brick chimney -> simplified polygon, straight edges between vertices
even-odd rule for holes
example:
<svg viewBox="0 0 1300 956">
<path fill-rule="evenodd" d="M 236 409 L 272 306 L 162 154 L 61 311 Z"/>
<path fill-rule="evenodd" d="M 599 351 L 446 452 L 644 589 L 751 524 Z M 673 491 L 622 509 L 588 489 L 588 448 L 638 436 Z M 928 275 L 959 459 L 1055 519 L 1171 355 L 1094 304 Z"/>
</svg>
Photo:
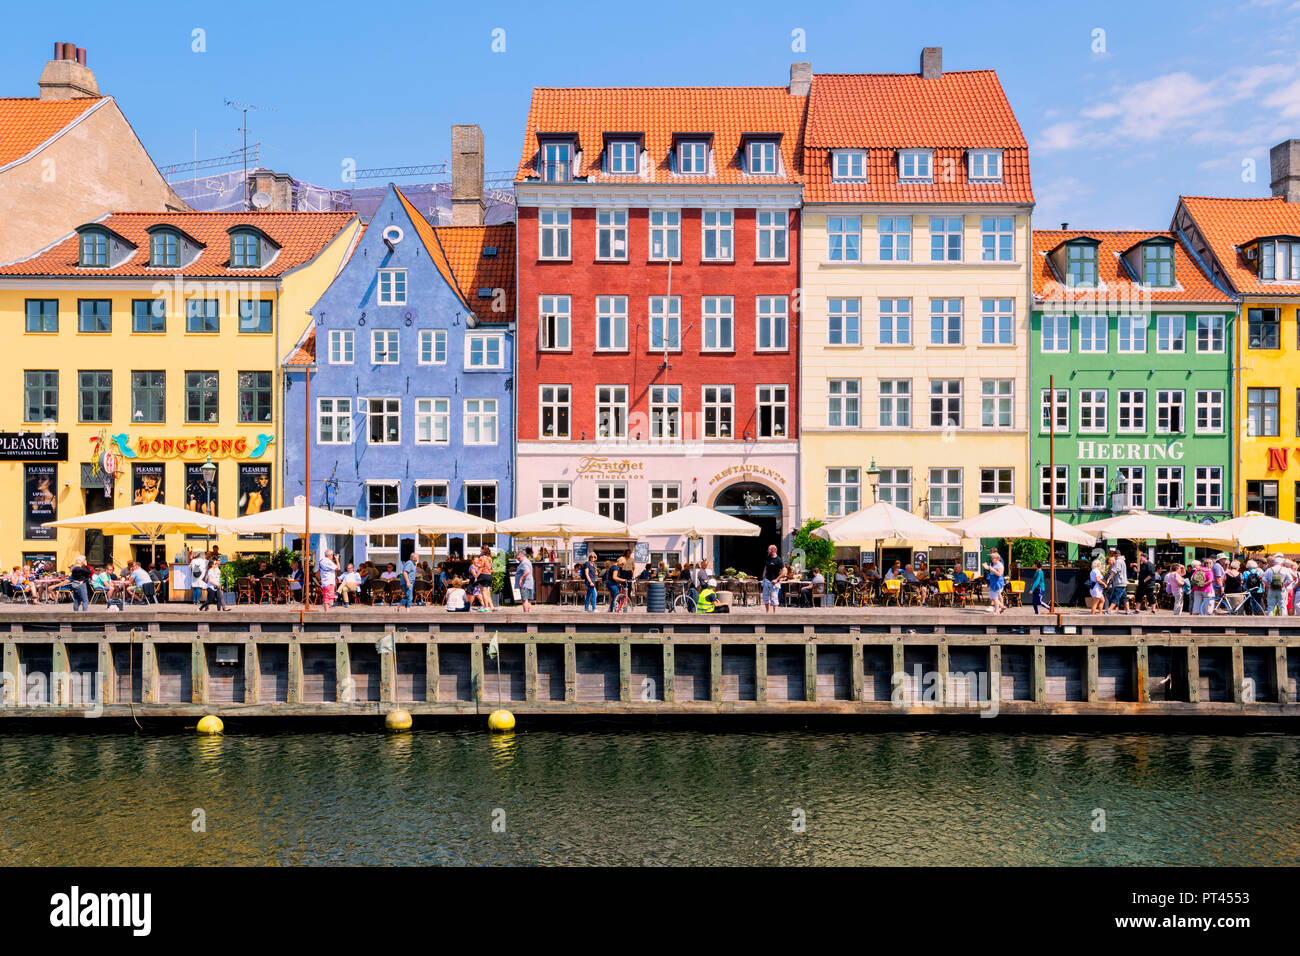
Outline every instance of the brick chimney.
<svg viewBox="0 0 1300 956">
<path fill-rule="evenodd" d="M 809 95 L 812 79 L 811 63 L 803 63 L 792 63 L 790 67 L 789 94 L 798 96 Z"/>
<path fill-rule="evenodd" d="M 68 100 L 73 98 L 100 95 L 94 75 L 86 65 L 86 51 L 72 43 L 56 43 L 54 45 L 54 56 L 45 65 L 38 83 L 40 100 Z"/>
<path fill-rule="evenodd" d="M 249 186 L 250 208 L 256 211 L 293 211 L 293 182 L 290 174 L 277 172 L 266 168 L 258 168 L 249 172 Z M 251 200 L 260 194 L 267 196 L 266 204 L 261 206 Z"/>
<path fill-rule="evenodd" d="M 1271 187 L 1272 195 L 1283 198 L 1289 203 L 1300 203 L 1300 139 L 1291 139 L 1273 146 L 1270 153 Z"/>
<path fill-rule="evenodd" d="M 452 125 L 452 225 L 482 225 L 484 221 L 485 204 L 484 199 L 484 144 L 482 129 L 476 125 Z"/>
<path fill-rule="evenodd" d="M 936 79 L 941 77 L 943 72 L 943 54 L 942 47 L 927 47 L 922 50 L 920 62 L 920 76 L 924 79 Z"/>
</svg>

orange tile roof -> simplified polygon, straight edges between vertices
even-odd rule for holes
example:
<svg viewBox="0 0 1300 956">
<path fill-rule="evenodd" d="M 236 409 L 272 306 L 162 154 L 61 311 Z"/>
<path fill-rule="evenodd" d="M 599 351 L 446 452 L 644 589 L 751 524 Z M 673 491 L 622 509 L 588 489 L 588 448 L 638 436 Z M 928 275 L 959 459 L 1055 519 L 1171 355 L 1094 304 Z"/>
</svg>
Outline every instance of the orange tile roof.
<svg viewBox="0 0 1300 956">
<path fill-rule="evenodd" d="M 315 324 L 312 323 L 299 341 L 290 355 L 283 363 L 287 366 L 314 366 L 316 357 L 315 338 Z"/>
<path fill-rule="evenodd" d="M 800 182 L 801 139 L 807 97 L 791 95 L 785 87 L 619 87 L 610 88 L 534 88 L 517 181 L 537 181 L 538 133 L 576 133 L 583 163 L 576 173 L 592 182 L 702 184 L 784 184 Z M 640 133 L 649 156 L 648 177 L 610 175 L 602 172 L 605 133 Z M 709 176 L 683 176 L 672 173 L 668 160 L 675 133 L 711 134 L 717 175 Z M 783 168 L 778 176 L 750 175 L 742 170 L 740 150 L 744 133 L 779 134 Z"/>
<path fill-rule="evenodd" d="M 1095 300 L 1113 304 L 1115 308 L 1125 307 L 1126 300 L 1139 305 L 1142 301 L 1192 303 L 1226 303 L 1234 300 L 1215 285 L 1173 233 L 1157 231 L 1034 230 L 1034 254 L 1031 264 L 1034 300 L 1061 297 L 1086 301 Z M 1061 284 L 1052 270 L 1047 255 L 1064 241 L 1082 237 L 1090 237 L 1099 241 L 1098 256 L 1098 279 L 1106 285 L 1103 291 L 1088 289 L 1068 289 Z M 1121 256 L 1136 244 L 1150 238 L 1165 238 L 1175 241 L 1174 277 L 1176 284 L 1173 288 L 1149 288 L 1133 281 L 1120 260 Z"/>
<path fill-rule="evenodd" d="M 1288 282 L 1262 281 L 1258 278 L 1256 261 L 1247 260 L 1239 249 L 1256 238 L 1279 235 L 1300 236 L 1300 204 L 1288 202 L 1280 197 L 1246 199 L 1181 196 L 1180 201 L 1186 209 L 1236 292 L 1264 295 L 1300 295 L 1300 283 Z"/>
<path fill-rule="evenodd" d="M 399 189 L 393 187 L 399 200 L 410 218 L 422 243 L 428 252 L 433 263 L 442 276 L 468 310 L 472 311 L 465 293 L 460 287 L 441 244 L 432 226 Z"/>
<path fill-rule="evenodd" d="M 1024 204 L 1033 202 L 1027 142 L 994 70 L 948 72 L 927 80 L 916 74 L 814 74 L 809 102 L 803 163 L 806 202 L 976 202 Z M 898 182 L 897 149 L 926 148 L 934 150 L 934 184 L 903 184 Z M 967 177 L 966 150 L 982 148 L 1003 149 L 1003 179 L 1001 183 L 970 182 Z M 843 147 L 868 150 L 867 182 L 833 183 L 830 152 Z"/>
<path fill-rule="evenodd" d="M 438 226 L 435 230 L 460 289 L 471 304 L 471 308 L 481 323 L 501 323 L 513 321 L 515 308 L 515 227 L 513 223 L 479 226 Z M 493 297 L 479 298 L 479 289 L 497 290 L 504 289 L 504 312 L 492 312 Z M 486 247 L 496 247 L 497 253 L 492 257 L 484 257 L 483 252 Z"/>
<path fill-rule="evenodd" d="M 42 100 L 36 97 L 0 98 L 0 168 L 26 156 L 92 108 L 105 101 L 105 97 L 81 97 L 65 100 Z"/>
<path fill-rule="evenodd" d="M 79 264 L 79 238 L 76 233 L 27 258 L 0 266 L 0 275 L 111 277 L 154 277 L 180 274 L 193 277 L 257 278 L 275 277 L 311 260 L 356 217 L 351 212 L 174 212 L 140 213 L 113 213 L 97 222 L 138 247 L 124 262 L 113 268 L 82 268 Z M 171 224 L 206 246 L 192 262 L 180 268 L 150 268 L 149 263 L 149 226 Z M 258 228 L 280 246 L 280 252 L 261 269 L 230 269 L 230 244 L 227 230 L 237 225 L 248 225 Z"/>
</svg>

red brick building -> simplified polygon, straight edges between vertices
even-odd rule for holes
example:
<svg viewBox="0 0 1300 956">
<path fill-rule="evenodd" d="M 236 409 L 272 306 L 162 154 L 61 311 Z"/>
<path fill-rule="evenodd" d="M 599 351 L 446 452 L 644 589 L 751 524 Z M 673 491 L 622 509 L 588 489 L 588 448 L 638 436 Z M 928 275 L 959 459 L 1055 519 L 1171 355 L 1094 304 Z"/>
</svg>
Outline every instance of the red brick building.
<svg viewBox="0 0 1300 956">
<path fill-rule="evenodd" d="M 762 538 L 718 540 L 710 557 L 720 566 L 754 572 L 763 549 L 793 533 L 799 497 L 796 430 L 801 136 L 811 74 L 806 64 L 794 66 L 789 87 L 733 88 L 535 89 L 515 188 L 518 206 L 519 293 L 517 514 L 568 502 L 633 524 L 693 501 L 746 517 L 764 528 Z M 654 559 L 686 556 L 684 539 L 648 540 Z"/>
</svg>

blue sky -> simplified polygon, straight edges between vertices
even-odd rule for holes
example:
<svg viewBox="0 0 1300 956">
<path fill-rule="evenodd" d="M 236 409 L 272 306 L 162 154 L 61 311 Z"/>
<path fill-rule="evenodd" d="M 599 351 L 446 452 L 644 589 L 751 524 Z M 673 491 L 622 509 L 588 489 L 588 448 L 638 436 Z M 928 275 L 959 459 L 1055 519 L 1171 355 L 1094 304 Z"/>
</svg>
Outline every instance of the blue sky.
<svg viewBox="0 0 1300 956">
<path fill-rule="evenodd" d="M 1031 145 L 1037 226 L 1167 227 L 1178 194 L 1268 195 L 1268 146 L 1300 133 L 1300 0 L 1157 3 L 850 3 L 828 12 L 812 4 L 663 2 L 653 5 L 514 2 L 433 4 L 396 0 L 375 4 L 229 1 L 221 4 L 80 3 L 8 5 L 0 41 L 0 94 L 29 96 L 56 39 L 85 47 L 102 91 L 114 94 L 159 165 L 191 159 L 196 131 L 200 158 L 237 148 L 239 114 L 223 105 L 224 98 L 275 107 L 252 116 L 250 138 L 263 141 L 262 163 L 337 189 L 346 160 L 367 168 L 448 160 L 450 124 L 476 121 L 486 133 L 489 172 L 517 165 L 531 86 L 785 84 L 790 61 L 807 59 L 818 72 L 914 71 L 923 45 L 944 46 L 946 69 L 996 68 Z M 1243 162 L 1255 161 L 1257 182 L 1243 181 Z M 794 30 L 804 31 L 806 50 L 792 50 Z M 497 29 L 504 30 L 504 53 L 491 49 Z M 195 52 L 194 30 L 203 30 L 204 52 Z"/>
</svg>

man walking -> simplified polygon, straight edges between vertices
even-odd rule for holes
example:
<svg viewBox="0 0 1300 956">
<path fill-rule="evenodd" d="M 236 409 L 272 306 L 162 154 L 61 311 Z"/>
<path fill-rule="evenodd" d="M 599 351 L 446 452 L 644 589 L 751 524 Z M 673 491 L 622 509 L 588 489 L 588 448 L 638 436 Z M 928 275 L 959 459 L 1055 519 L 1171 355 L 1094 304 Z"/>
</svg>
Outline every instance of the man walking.
<svg viewBox="0 0 1300 956">
<path fill-rule="evenodd" d="M 410 553 L 401 566 L 401 578 L 404 589 L 402 603 L 403 607 L 410 609 L 413 601 L 413 588 L 417 573 L 417 568 L 413 558 L 414 551 Z"/>
<path fill-rule="evenodd" d="M 1284 564 L 1280 555 L 1275 555 L 1268 570 L 1263 573 L 1264 590 L 1267 597 L 1267 615 L 1287 616 L 1287 593 L 1295 578 Z"/>
<path fill-rule="evenodd" d="M 779 556 L 777 545 L 771 544 L 768 549 L 762 576 L 762 603 L 764 607 L 765 613 L 775 613 L 779 600 L 780 585 L 779 581 L 784 565 Z"/>
<path fill-rule="evenodd" d="M 533 565 L 529 555 L 521 549 L 516 551 L 517 566 L 515 574 L 515 586 L 519 590 L 523 612 L 530 612 L 533 598 L 535 585 L 533 571 Z"/>
</svg>

